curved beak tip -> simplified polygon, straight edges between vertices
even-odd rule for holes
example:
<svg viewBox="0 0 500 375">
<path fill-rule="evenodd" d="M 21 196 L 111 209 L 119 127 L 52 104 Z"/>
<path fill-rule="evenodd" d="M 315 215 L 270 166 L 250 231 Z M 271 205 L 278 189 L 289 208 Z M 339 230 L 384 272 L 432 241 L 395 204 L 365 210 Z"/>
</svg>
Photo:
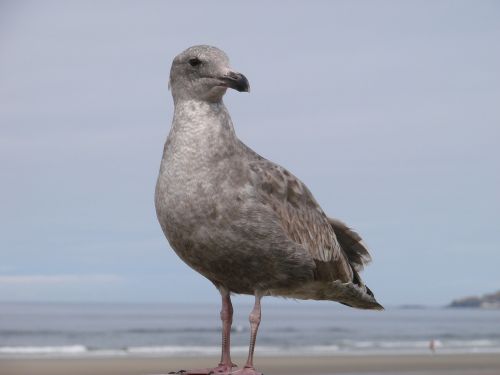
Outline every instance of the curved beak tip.
<svg viewBox="0 0 500 375">
<path fill-rule="evenodd" d="M 250 87 L 248 79 L 242 74 L 240 73 L 231 72 L 225 76 L 224 79 L 228 87 L 232 88 L 240 92 L 250 92 Z"/>
</svg>

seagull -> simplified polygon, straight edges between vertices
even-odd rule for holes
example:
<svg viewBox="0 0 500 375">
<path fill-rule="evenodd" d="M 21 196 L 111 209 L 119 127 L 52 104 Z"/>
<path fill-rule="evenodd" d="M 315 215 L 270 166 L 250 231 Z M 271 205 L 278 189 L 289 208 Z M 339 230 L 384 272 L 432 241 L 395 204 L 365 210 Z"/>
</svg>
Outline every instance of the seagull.
<svg viewBox="0 0 500 375">
<path fill-rule="evenodd" d="M 184 262 L 212 282 L 221 294 L 222 346 L 220 363 L 214 368 L 184 371 L 188 375 L 214 374 L 263 375 L 255 369 L 253 359 L 257 332 L 261 319 L 261 299 L 265 296 L 278 296 L 295 299 L 336 301 L 355 308 L 383 310 L 358 273 L 372 259 L 360 236 L 341 221 L 327 216 L 304 183 L 284 168 L 260 156 L 237 138 L 230 115 L 222 99 L 228 88 L 249 93 L 249 82 L 244 75 L 233 70 L 225 53 L 214 46 L 200 45 L 188 48 L 174 58 L 171 67 L 169 85 L 173 96 L 174 110 L 172 126 L 164 147 L 155 193 L 155 208 L 160 225 L 171 247 Z M 245 365 L 239 369 L 232 361 L 230 354 L 230 335 L 233 311 L 230 294 L 254 295 L 255 303 L 249 317 L 251 330 L 248 358 Z"/>
</svg>

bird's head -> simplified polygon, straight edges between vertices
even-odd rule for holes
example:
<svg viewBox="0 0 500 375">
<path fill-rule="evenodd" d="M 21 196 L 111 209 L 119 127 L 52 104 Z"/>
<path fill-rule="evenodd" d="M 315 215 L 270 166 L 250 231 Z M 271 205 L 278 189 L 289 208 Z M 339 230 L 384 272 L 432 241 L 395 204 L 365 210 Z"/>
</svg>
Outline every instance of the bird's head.
<svg viewBox="0 0 500 375">
<path fill-rule="evenodd" d="M 249 92 L 249 80 L 242 74 L 234 71 L 230 68 L 228 56 L 222 51 L 215 47 L 204 45 L 200 45 L 191 47 L 181 53 L 174 58 L 171 68 L 169 85 L 172 91 L 174 101 L 186 99 L 194 99 L 212 102 L 219 102 L 229 87 L 241 92 Z"/>
</svg>

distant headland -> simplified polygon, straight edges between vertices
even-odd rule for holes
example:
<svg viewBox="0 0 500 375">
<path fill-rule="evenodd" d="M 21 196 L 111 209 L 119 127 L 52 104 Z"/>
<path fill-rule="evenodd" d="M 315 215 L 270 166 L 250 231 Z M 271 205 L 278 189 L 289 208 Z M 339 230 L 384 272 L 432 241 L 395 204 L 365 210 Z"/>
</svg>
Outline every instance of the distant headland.
<svg viewBox="0 0 500 375">
<path fill-rule="evenodd" d="M 469 308 L 500 309 L 500 291 L 492 294 L 486 294 L 480 297 L 476 296 L 471 296 L 458 299 L 452 301 L 448 306 L 454 308 Z"/>
</svg>

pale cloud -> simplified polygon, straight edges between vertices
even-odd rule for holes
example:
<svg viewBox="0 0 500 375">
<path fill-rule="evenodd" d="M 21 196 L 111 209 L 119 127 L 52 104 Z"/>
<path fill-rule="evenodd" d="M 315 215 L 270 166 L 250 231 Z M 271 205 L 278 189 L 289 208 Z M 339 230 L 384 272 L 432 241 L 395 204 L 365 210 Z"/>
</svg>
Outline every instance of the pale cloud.
<svg viewBox="0 0 500 375">
<path fill-rule="evenodd" d="M 21 285 L 44 284 L 69 284 L 92 283 L 113 283 L 121 281 L 122 277 L 112 274 L 101 274 L 79 275 L 74 274 L 54 275 L 42 275 L 38 274 L 36 275 L 4 275 L 0 276 L 0 285 Z"/>
<path fill-rule="evenodd" d="M 8 265 L 1 265 L 0 268 L 0 273 L 3 272 L 12 272 L 16 270 L 16 267 Z"/>
</svg>

